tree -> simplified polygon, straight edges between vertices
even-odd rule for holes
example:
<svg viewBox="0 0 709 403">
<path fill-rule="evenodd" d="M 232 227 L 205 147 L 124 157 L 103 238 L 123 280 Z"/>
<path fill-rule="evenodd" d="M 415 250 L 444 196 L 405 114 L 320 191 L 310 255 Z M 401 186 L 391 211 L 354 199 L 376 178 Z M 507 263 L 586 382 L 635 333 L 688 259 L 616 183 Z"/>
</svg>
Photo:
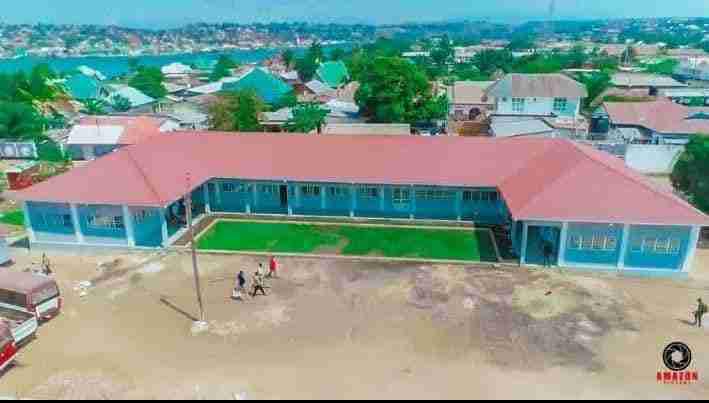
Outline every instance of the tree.
<svg viewBox="0 0 709 403">
<path fill-rule="evenodd" d="M 14 140 L 23 140 L 32 139 L 42 133 L 44 128 L 44 120 L 32 106 L 22 103 L 0 102 L 0 138 Z"/>
<path fill-rule="evenodd" d="M 147 67 L 141 66 L 135 75 L 130 79 L 128 84 L 149 96 L 156 99 L 162 98 L 167 95 L 167 91 L 163 85 L 164 76 L 159 68 L 155 67 Z"/>
<path fill-rule="evenodd" d="M 690 140 L 675 166 L 672 173 L 671 178 L 672 183 L 675 188 L 686 195 L 691 203 L 699 209 L 709 214 L 709 170 L 709 137 L 702 135 L 696 135 Z"/>
<path fill-rule="evenodd" d="M 445 69 L 453 61 L 455 53 L 450 40 L 448 36 L 444 36 L 438 43 L 430 52 L 430 56 L 432 61 L 439 69 Z"/>
<path fill-rule="evenodd" d="M 231 70 L 238 67 L 238 63 L 226 55 L 221 55 L 209 78 L 210 81 L 215 82 L 221 80 L 222 78 L 231 76 Z"/>
<path fill-rule="evenodd" d="M 325 123 L 329 110 L 323 109 L 318 103 L 306 103 L 298 105 L 292 109 L 292 117 L 285 123 L 285 129 L 290 132 L 309 133 L 316 129 L 319 133 L 322 127 Z"/>
<path fill-rule="evenodd" d="M 243 91 L 232 92 L 222 95 L 220 100 L 211 105 L 209 109 L 209 114 L 210 126 L 213 130 L 228 131 L 239 131 L 244 132 L 261 130 L 261 126 L 259 122 L 259 114 L 264 110 L 265 105 L 255 92 L 250 90 L 241 90 Z"/>
<path fill-rule="evenodd" d="M 305 82 L 311 81 L 314 77 L 319 67 L 319 65 L 314 58 L 308 56 L 304 56 L 296 60 L 295 68 L 298 73 L 300 78 Z"/>
<path fill-rule="evenodd" d="M 336 48 L 331 51 L 329 56 L 330 60 L 337 61 L 342 60 L 346 57 L 346 53 L 344 49 L 340 48 Z"/>
<path fill-rule="evenodd" d="M 360 87 L 356 94 L 355 98 L 363 114 L 375 122 L 382 123 L 415 123 L 445 117 L 445 108 L 441 111 L 442 100 L 433 96 L 431 86 L 425 73 L 417 66 L 404 59 L 393 57 L 378 57 L 364 71 Z"/>
<path fill-rule="evenodd" d="M 483 74 L 490 75 L 494 74 L 497 70 L 509 71 L 511 67 L 515 62 L 515 60 L 511 52 L 504 50 L 485 50 L 475 55 L 473 59 L 473 62 Z"/>
<path fill-rule="evenodd" d="M 289 69 L 292 67 L 295 60 L 295 56 L 294 52 L 290 49 L 285 49 L 281 54 L 281 58 L 286 67 Z"/>
<path fill-rule="evenodd" d="M 84 111 L 89 115 L 105 115 L 105 105 L 104 101 L 95 99 L 88 99 L 84 104 Z"/>
<path fill-rule="evenodd" d="M 119 94 L 114 94 L 111 98 L 111 105 L 113 109 L 119 112 L 126 112 L 130 110 L 132 106 L 130 100 L 124 97 Z"/>
<path fill-rule="evenodd" d="M 586 108 L 593 105 L 594 101 L 610 87 L 611 83 L 611 76 L 605 72 L 600 73 L 582 74 L 578 77 L 578 81 L 585 85 L 589 96 L 584 100 Z"/>
<path fill-rule="evenodd" d="M 279 99 L 277 103 L 272 105 L 273 110 L 277 110 L 288 107 L 294 107 L 298 104 L 298 100 L 297 96 L 294 91 L 290 91 Z"/>
</svg>

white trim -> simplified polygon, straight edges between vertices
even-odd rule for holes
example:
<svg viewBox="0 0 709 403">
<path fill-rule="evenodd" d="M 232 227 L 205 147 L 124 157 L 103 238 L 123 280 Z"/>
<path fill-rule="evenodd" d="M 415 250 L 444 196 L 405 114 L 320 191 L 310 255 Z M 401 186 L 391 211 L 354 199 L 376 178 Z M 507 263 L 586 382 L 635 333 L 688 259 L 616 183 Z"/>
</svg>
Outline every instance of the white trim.
<svg viewBox="0 0 709 403">
<path fill-rule="evenodd" d="M 36 242 L 36 236 L 34 230 L 32 226 L 31 220 L 29 212 L 29 208 L 26 201 L 22 203 L 25 222 L 25 228 L 28 234 L 28 239 L 29 237 L 30 242 Z"/>
<path fill-rule="evenodd" d="M 411 203 L 410 220 L 414 220 L 417 206 L 416 199 L 416 192 L 415 185 L 411 185 Z"/>
<path fill-rule="evenodd" d="M 557 266 L 565 266 L 565 255 L 567 247 L 568 237 L 568 231 L 569 223 L 564 221 L 561 228 L 559 246 L 557 262 Z"/>
<path fill-rule="evenodd" d="M 124 226 L 127 242 L 129 247 L 135 247 L 135 237 L 133 221 L 133 217 L 131 213 L 130 208 L 126 205 L 122 205 L 122 210 L 123 216 Z"/>
<path fill-rule="evenodd" d="M 161 244 L 163 247 L 167 246 L 167 242 L 169 238 L 168 226 L 167 223 L 166 214 L 166 210 L 167 209 L 163 208 L 159 211 L 161 222 Z"/>
<path fill-rule="evenodd" d="M 324 210 L 327 208 L 327 195 L 328 187 L 326 186 L 321 186 L 320 188 L 321 202 L 321 209 Z"/>
<path fill-rule="evenodd" d="M 215 193 L 216 203 L 219 205 L 223 204 L 222 203 L 221 190 L 221 186 L 222 182 L 218 180 L 214 182 L 215 184 Z"/>
<path fill-rule="evenodd" d="M 78 244 L 84 244 L 85 242 L 84 236 L 81 228 L 80 221 L 80 217 L 78 212 L 78 208 L 76 204 L 73 203 L 69 205 L 76 238 Z"/>
<path fill-rule="evenodd" d="M 695 256 L 701 232 L 702 227 L 698 226 L 692 227 L 689 240 L 687 253 L 685 255 L 685 259 L 681 269 L 681 271 L 686 273 L 691 271 Z"/>
<path fill-rule="evenodd" d="M 356 186 L 354 184 L 350 185 L 351 198 L 351 202 L 350 217 L 355 217 L 355 212 L 357 208 L 357 190 Z"/>
<path fill-rule="evenodd" d="M 259 200 L 258 192 L 259 184 L 260 183 L 254 182 L 252 183 L 251 184 L 252 188 L 253 204 L 253 210 L 257 209 Z"/>
<path fill-rule="evenodd" d="M 456 193 L 455 205 L 457 220 L 460 221 L 462 220 L 462 208 L 463 190 L 457 190 Z"/>
<path fill-rule="evenodd" d="M 521 244 L 520 255 L 520 264 L 525 266 L 528 238 L 528 226 L 527 222 L 523 222 L 523 227 Z"/>
<path fill-rule="evenodd" d="M 630 241 L 631 224 L 624 224 L 622 233 L 620 250 L 619 255 L 617 266 L 618 270 L 625 270 L 625 261 L 627 257 Z"/>
<path fill-rule="evenodd" d="M 205 182 L 202 186 L 203 186 L 203 195 L 205 206 L 205 212 L 209 214 L 210 212 L 211 214 L 211 203 L 209 191 L 209 182 Z"/>
</svg>

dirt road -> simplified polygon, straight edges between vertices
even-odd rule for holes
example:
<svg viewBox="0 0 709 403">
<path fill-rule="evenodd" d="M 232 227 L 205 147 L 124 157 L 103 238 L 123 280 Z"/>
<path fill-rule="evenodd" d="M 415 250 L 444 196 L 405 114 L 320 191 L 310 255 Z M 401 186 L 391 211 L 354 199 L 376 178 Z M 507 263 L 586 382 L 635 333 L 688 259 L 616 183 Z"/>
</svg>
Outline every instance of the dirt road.
<svg viewBox="0 0 709 403">
<path fill-rule="evenodd" d="M 624 279 L 614 277 L 480 267 L 426 266 L 301 259 L 282 259 L 282 277 L 270 282 L 269 296 L 238 303 L 228 300 L 237 269 L 253 272 L 259 260 L 246 257 L 200 257 L 209 327 L 207 334 L 192 335 L 190 329 L 196 308 L 189 256 L 152 257 L 147 255 L 84 257 L 55 255 L 52 259 L 66 299 L 64 314 L 40 329 L 39 338 L 24 349 L 18 364 L 0 379 L 0 395 L 34 398 L 220 398 L 228 399 L 345 398 L 697 398 L 709 396 L 709 334 L 686 325 L 692 303 L 699 295 L 709 300 L 709 253 L 701 250 L 696 275 L 691 281 Z M 701 382 L 683 386 L 657 385 L 655 375 L 662 367 L 661 352 L 667 342 L 682 340 L 692 347 Z M 74 288 L 79 281 L 100 278 L 82 299 Z M 40 258 L 20 253 L 16 256 L 19 269 Z M 103 274 L 97 272 L 98 262 L 119 259 Z"/>
</svg>

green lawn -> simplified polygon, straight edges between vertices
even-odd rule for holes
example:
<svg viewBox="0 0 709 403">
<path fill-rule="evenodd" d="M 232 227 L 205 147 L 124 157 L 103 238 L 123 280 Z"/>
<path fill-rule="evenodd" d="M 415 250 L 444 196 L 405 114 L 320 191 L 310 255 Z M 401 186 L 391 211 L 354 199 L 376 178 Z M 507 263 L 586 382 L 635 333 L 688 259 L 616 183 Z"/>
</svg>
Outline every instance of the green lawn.
<svg viewBox="0 0 709 403">
<path fill-rule="evenodd" d="M 0 223 L 11 225 L 20 226 L 24 226 L 24 214 L 22 210 L 13 210 L 0 214 Z"/>
<path fill-rule="evenodd" d="M 478 261 L 498 261 L 489 232 L 477 230 L 462 230 L 380 227 L 349 225 L 324 225 L 230 221 L 219 221 L 197 241 L 197 247 L 202 250 L 245 251 L 253 251 L 283 253 L 332 253 L 353 256 L 374 256 Z"/>
</svg>

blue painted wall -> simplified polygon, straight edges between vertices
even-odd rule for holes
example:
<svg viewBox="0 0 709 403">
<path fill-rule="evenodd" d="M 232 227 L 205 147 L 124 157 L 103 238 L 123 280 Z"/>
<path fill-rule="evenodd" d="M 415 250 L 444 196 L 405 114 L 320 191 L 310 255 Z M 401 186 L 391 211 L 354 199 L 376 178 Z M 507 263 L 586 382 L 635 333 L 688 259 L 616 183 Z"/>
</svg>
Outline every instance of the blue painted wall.
<svg viewBox="0 0 709 403">
<path fill-rule="evenodd" d="M 113 228 L 102 226 L 89 224 L 89 217 L 93 216 L 100 217 L 120 217 L 120 220 L 123 220 L 123 211 L 121 206 L 95 205 L 80 205 L 78 208 L 79 218 L 81 230 L 84 235 L 85 242 L 89 244 L 114 245 L 127 245 L 127 240 L 126 236 L 125 223 L 120 227 L 113 227 Z"/>
<path fill-rule="evenodd" d="M 641 269 L 652 269 L 681 270 L 683 264 L 686 258 L 689 247 L 689 243 L 691 232 L 691 227 L 667 226 L 631 226 L 630 241 L 627 254 L 625 260 L 626 269 L 640 268 Z M 678 240 L 678 248 L 676 251 L 664 252 L 657 252 L 648 248 L 642 249 L 643 238 L 648 240 L 657 238 L 674 240 Z"/>
<path fill-rule="evenodd" d="M 159 247 L 162 243 L 162 230 L 161 209 L 151 208 L 131 207 L 130 211 L 133 217 L 134 231 L 134 235 L 136 246 L 143 247 Z"/>
<path fill-rule="evenodd" d="M 73 224 L 71 217 L 71 212 L 69 204 L 34 202 L 26 202 L 31 224 L 38 242 L 68 242 L 73 243 L 77 241 Z"/>
<path fill-rule="evenodd" d="M 566 242 L 566 251 L 564 257 L 565 261 L 569 264 L 582 265 L 586 264 L 595 265 L 604 265 L 617 267 L 620 255 L 623 225 L 601 224 L 571 223 L 568 226 L 568 234 Z M 598 239 L 604 238 L 609 242 L 604 245 L 604 249 L 589 249 L 588 240 L 593 240 L 594 235 Z M 575 240 L 581 240 L 582 242 L 580 249 L 575 246 Z M 610 239 L 615 239 L 615 248 L 610 249 L 611 244 Z"/>
<path fill-rule="evenodd" d="M 560 227 L 529 225 L 528 230 L 527 244 L 525 261 L 527 264 L 538 265 L 545 265 L 545 260 L 543 250 L 545 242 L 550 242 L 553 249 L 550 264 L 553 265 L 557 265 L 558 259 L 557 260 L 560 244 Z"/>
</svg>

